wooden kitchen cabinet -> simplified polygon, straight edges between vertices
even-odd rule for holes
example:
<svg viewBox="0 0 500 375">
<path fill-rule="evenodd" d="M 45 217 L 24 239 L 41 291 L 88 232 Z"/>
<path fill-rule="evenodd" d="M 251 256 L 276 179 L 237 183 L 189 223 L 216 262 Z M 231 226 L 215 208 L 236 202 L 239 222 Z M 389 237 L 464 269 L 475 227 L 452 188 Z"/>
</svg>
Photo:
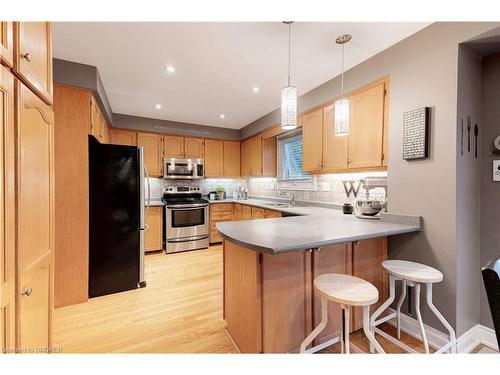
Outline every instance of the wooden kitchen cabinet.
<svg viewBox="0 0 500 375">
<path fill-rule="evenodd" d="M 144 162 L 146 166 L 148 173 L 150 177 L 163 177 L 163 138 L 160 134 L 137 132 L 137 145 L 144 147 Z"/>
<path fill-rule="evenodd" d="M 18 217 L 16 226 L 17 234 L 17 278 L 18 334 L 16 347 L 21 349 L 50 348 L 52 344 L 52 323 L 54 279 L 54 153 L 53 137 L 54 125 L 52 108 L 46 104 L 42 100 L 19 81 L 16 82 L 16 92 L 17 121 L 16 130 L 17 147 L 16 158 L 17 172 L 16 176 Z M 40 38 L 34 38 L 34 43 L 38 42 Z"/>
<path fill-rule="evenodd" d="M 236 141 L 223 141 L 223 173 L 224 177 L 240 177 L 240 142 Z"/>
<path fill-rule="evenodd" d="M 14 75 L 6 68 L 0 65 L 0 121 L 1 125 L 0 140 L 0 213 L 0 266 L 0 352 L 5 353 L 15 348 L 16 296 L 16 261 L 15 238 L 15 165 L 15 134 L 14 115 L 15 111 L 14 100 Z"/>
<path fill-rule="evenodd" d="M 184 158 L 184 137 L 176 136 L 164 135 L 164 156 L 172 158 Z"/>
<path fill-rule="evenodd" d="M 205 142 L 205 177 L 220 177 L 224 176 L 224 161 L 223 157 L 224 153 L 224 148 L 223 141 L 207 139 Z"/>
<path fill-rule="evenodd" d="M 252 207 L 248 205 L 242 205 L 242 220 L 252 220 Z"/>
<path fill-rule="evenodd" d="M 351 243 L 346 243 L 319 248 L 312 251 L 312 281 L 321 274 L 330 273 L 351 274 L 352 260 Z M 341 328 L 342 316 L 340 305 L 329 300 L 328 305 L 328 322 L 325 328 L 315 340 L 312 345 L 318 345 L 335 337 L 339 336 Z M 313 289 L 312 297 L 313 315 L 313 328 L 317 326 L 321 321 L 321 296 Z"/>
<path fill-rule="evenodd" d="M 303 135 L 303 149 L 302 170 L 313 173 L 317 173 L 321 172 L 323 163 L 323 155 L 322 142 L 321 142 L 323 135 L 323 119 L 322 108 L 315 111 L 304 115 L 303 118 L 303 125 L 302 129 Z"/>
<path fill-rule="evenodd" d="M 222 238 L 216 229 L 216 225 L 218 222 L 231 221 L 233 220 L 233 203 L 214 203 L 210 205 L 210 236 L 209 243 L 215 243 L 222 242 Z"/>
<path fill-rule="evenodd" d="M 385 97 L 384 82 L 362 91 L 350 97 L 350 116 L 349 133 L 348 137 L 349 141 L 349 158 L 348 163 L 350 168 L 357 168 L 378 167 L 382 166 L 383 142 L 384 118 L 384 95 Z"/>
<path fill-rule="evenodd" d="M 282 217 L 282 213 L 279 211 L 267 209 L 265 211 L 265 218 L 280 218 Z"/>
<path fill-rule="evenodd" d="M 234 221 L 238 221 L 243 220 L 243 205 L 239 204 L 234 204 L 233 207 L 233 215 L 232 220 Z"/>
<path fill-rule="evenodd" d="M 184 156 L 187 158 L 192 158 L 203 159 L 204 157 L 204 139 L 198 138 L 187 138 L 187 136 L 184 140 Z"/>
<path fill-rule="evenodd" d="M 110 131 L 110 144 L 124 145 L 137 146 L 137 133 L 134 131 L 111 128 Z"/>
<path fill-rule="evenodd" d="M 148 208 L 145 223 L 146 225 L 144 241 L 144 248 L 146 252 L 161 250 L 163 249 L 163 206 L 152 206 Z"/>
<path fill-rule="evenodd" d="M 276 177 L 277 171 L 277 142 L 275 137 L 270 137 L 262 140 L 262 175 L 268 177 Z"/>
<path fill-rule="evenodd" d="M 14 50 L 13 41 L 13 22 L 0 21 L 0 62 L 10 68 L 13 66 L 13 48 Z"/>
<path fill-rule="evenodd" d="M 387 237 L 382 237 L 367 240 L 352 242 L 352 275 L 365 280 L 373 284 L 379 291 L 379 297 L 378 302 L 369 307 L 372 314 L 387 298 L 388 278 L 382 267 L 382 262 L 387 260 Z M 362 328 L 362 309 L 359 307 L 353 307 L 352 329 L 355 330 Z"/>
<path fill-rule="evenodd" d="M 47 104 L 52 104 L 53 95 L 52 70 L 51 26 L 49 22 L 14 22 L 14 73 L 34 92 Z"/>
<path fill-rule="evenodd" d="M 99 142 L 104 143 L 109 143 L 109 129 L 106 121 L 100 109 L 97 101 L 95 97 L 91 95 L 90 105 L 91 109 L 90 128 L 90 134 L 94 136 Z"/>
<path fill-rule="evenodd" d="M 257 219 L 265 219 L 266 217 L 266 209 L 258 207 L 252 206 L 251 209 L 251 216 L 252 220 Z"/>
<path fill-rule="evenodd" d="M 262 176 L 262 136 L 258 135 L 251 138 L 250 143 L 250 176 Z"/>
<path fill-rule="evenodd" d="M 334 126 L 334 115 L 335 111 L 333 105 L 323 108 L 323 115 L 322 150 L 322 172 L 327 173 L 348 168 L 348 135 L 335 135 Z"/>
<path fill-rule="evenodd" d="M 246 177 L 252 176 L 251 175 L 251 148 L 250 139 L 248 139 L 241 142 L 241 176 Z"/>
</svg>

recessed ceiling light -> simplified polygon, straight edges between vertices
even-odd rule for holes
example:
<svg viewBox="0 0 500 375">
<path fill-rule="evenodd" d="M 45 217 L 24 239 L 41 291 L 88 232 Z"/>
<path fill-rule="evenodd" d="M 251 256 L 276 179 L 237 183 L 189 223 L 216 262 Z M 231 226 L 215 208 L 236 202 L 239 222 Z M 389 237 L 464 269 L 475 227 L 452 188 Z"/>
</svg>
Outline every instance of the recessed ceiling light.
<svg viewBox="0 0 500 375">
<path fill-rule="evenodd" d="M 225 114 L 220 114 L 219 118 L 220 117 L 222 119 L 226 118 L 225 117 Z"/>
<path fill-rule="evenodd" d="M 259 87 L 255 86 L 252 88 L 252 92 L 254 93 L 258 93 L 259 91 Z"/>
<path fill-rule="evenodd" d="M 155 108 L 157 109 L 161 109 L 162 107 L 162 105 L 160 104 L 155 104 Z"/>
<path fill-rule="evenodd" d="M 170 73 L 171 74 L 175 72 L 176 70 L 174 66 L 170 65 L 169 64 L 166 68 L 167 73 Z"/>
</svg>

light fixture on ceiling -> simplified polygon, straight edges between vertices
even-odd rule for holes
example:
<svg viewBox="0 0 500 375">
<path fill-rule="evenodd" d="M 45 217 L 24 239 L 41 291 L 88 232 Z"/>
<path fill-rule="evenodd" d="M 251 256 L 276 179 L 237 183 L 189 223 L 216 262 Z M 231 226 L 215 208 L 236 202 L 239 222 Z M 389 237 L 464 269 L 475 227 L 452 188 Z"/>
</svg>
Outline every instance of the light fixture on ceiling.
<svg viewBox="0 0 500 375">
<path fill-rule="evenodd" d="M 225 118 L 225 114 L 220 114 L 219 118 L 220 116 L 220 119 L 224 119 Z"/>
<path fill-rule="evenodd" d="M 254 93 L 258 93 L 259 91 L 259 87 L 255 86 L 252 88 L 252 92 Z"/>
<path fill-rule="evenodd" d="M 176 70 L 174 66 L 170 65 L 169 64 L 166 68 L 167 73 L 170 73 L 171 74 L 175 72 Z"/>
<path fill-rule="evenodd" d="M 160 104 L 155 104 L 155 108 L 159 110 L 160 109 L 162 108 L 162 105 Z"/>
<path fill-rule="evenodd" d="M 336 39 L 336 43 L 342 45 L 342 61 L 341 84 L 341 97 L 334 104 L 335 111 L 334 112 L 334 129 L 335 135 L 347 135 L 349 131 L 349 112 L 350 102 L 348 98 L 344 98 L 344 50 L 345 44 L 351 40 L 352 36 L 348 34 L 343 34 Z"/>
<path fill-rule="evenodd" d="M 297 89 L 295 86 L 291 86 L 290 81 L 290 57 L 291 29 L 291 25 L 294 21 L 284 21 L 283 23 L 288 25 L 288 85 L 282 88 L 281 93 L 281 125 L 282 129 L 287 130 L 295 129 L 297 126 Z"/>
</svg>

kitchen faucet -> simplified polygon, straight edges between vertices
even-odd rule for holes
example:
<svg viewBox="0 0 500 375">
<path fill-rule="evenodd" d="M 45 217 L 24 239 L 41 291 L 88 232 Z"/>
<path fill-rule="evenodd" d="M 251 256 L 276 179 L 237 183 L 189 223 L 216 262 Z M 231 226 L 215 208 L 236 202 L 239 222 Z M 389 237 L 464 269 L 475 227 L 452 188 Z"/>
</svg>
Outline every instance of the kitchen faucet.
<svg viewBox="0 0 500 375">
<path fill-rule="evenodd" d="M 283 191 L 279 194 L 282 196 L 289 196 L 290 198 L 290 204 L 294 206 L 296 205 L 295 194 L 293 192 L 289 192 Z"/>
</svg>

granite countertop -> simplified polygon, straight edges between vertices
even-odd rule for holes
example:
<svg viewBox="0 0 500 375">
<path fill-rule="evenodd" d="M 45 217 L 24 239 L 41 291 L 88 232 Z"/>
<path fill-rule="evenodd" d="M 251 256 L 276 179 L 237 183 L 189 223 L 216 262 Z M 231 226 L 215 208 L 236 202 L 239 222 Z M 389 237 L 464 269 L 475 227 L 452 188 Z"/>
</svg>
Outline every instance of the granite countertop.
<svg viewBox="0 0 500 375">
<path fill-rule="evenodd" d="M 360 240 L 420 231 L 421 227 L 421 217 L 416 216 L 396 215 L 385 214 L 378 220 L 361 219 L 351 215 L 344 215 L 340 210 L 336 210 L 312 206 L 306 207 L 276 208 L 257 200 L 260 206 L 302 216 L 295 216 L 279 218 L 217 223 L 217 228 L 222 237 L 243 246 L 260 252 L 271 253 L 279 253 L 293 251 L 297 251 Z M 242 203 L 252 205 L 254 200 L 250 199 Z"/>
</svg>

